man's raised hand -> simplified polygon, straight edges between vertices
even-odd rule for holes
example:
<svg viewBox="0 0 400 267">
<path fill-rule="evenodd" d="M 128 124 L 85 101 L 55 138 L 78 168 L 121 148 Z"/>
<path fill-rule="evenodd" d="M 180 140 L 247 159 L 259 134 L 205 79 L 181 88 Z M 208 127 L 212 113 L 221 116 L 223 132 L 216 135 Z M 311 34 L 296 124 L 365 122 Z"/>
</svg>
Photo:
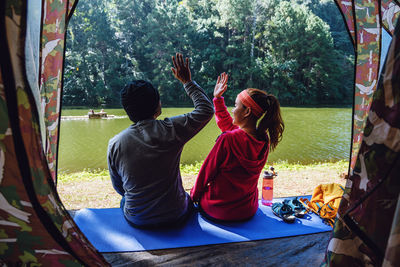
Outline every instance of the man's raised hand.
<svg viewBox="0 0 400 267">
<path fill-rule="evenodd" d="M 222 96 L 222 94 L 227 90 L 227 86 L 228 76 L 225 72 L 218 76 L 217 82 L 215 86 L 214 93 L 214 97 L 218 98 Z"/>
<path fill-rule="evenodd" d="M 173 55 L 172 58 L 174 68 L 171 68 L 172 71 L 175 77 L 176 78 L 184 84 L 191 81 L 191 74 L 189 66 L 189 61 L 188 57 L 184 62 L 183 55 L 179 53 L 176 53 L 176 59 Z"/>
</svg>

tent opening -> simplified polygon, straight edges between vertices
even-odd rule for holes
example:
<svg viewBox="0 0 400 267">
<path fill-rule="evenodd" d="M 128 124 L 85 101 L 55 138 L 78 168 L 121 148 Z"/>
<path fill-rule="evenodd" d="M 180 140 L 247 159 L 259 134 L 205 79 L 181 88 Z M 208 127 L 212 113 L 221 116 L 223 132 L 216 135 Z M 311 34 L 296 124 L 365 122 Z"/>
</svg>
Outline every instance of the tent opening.
<svg viewBox="0 0 400 267">
<path fill-rule="evenodd" d="M 229 260 L 236 263 L 240 260 L 248 266 L 250 259 L 258 265 L 260 261 L 281 264 L 293 258 L 293 250 L 308 253 L 310 247 L 324 243 L 313 256 L 305 255 L 302 261 L 296 253 L 295 262 L 319 263 L 322 250 L 326 248 L 324 263 L 337 266 L 371 265 L 400 266 L 398 234 L 400 204 L 398 178 L 400 172 L 399 139 L 399 99 L 400 9 L 398 1 L 334 1 L 342 14 L 355 53 L 353 69 L 341 73 L 332 60 L 323 61 L 324 56 L 332 56 L 348 68 L 349 58 L 340 56 L 331 25 L 312 7 L 329 2 L 323 1 L 255 1 L 115 1 L 100 3 L 102 8 L 95 17 L 91 12 L 97 8 L 88 3 L 87 13 L 76 17 L 82 19 L 74 26 L 81 30 L 67 32 L 67 26 L 78 2 L 73 0 L 34 0 L 30 1 L 6 0 L 0 4 L 0 135 L 0 214 L 1 220 L 0 261 L 6 265 L 108 266 L 106 260 L 89 238 L 89 232 L 80 229 L 57 192 L 57 170 L 60 177 L 58 187 L 62 187 L 62 175 L 70 175 L 66 180 L 84 184 L 85 177 L 108 176 L 106 169 L 84 163 L 94 171 L 78 173 L 74 179 L 64 160 L 61 134 L 68 134 L 66 123 L 74 121 L 74 111 L 68 111 L 69 106 L 81 106 L 83 110 L 103 108 L 114 118 L 109 120 L 84 120 L 80 127 L 84 129 L 84 123 L 95 125 L 97 131 L 86 132 L 100 147 L 107 142 L 96 138 L 95 132 L 106 133 L 107 124 L 126 119 L 117 113 L 118 92 L 123 84 L 134 77 L 151 80 L 160 90 L 166 116 L 173 116 L 172 109 L 190 110 L 189 100 L 170 79 L 169 54 L 178 50 L 191 58 L 196 79 L 210 94 L 215 82 L 215 76 L 224 70 L 231 74 L 230 93 L 226 95 L 228 103 L 244 87 L 253 86 L 268 90 L 277 96 L 286 109 L 284 115 L 289 121 L 290 110 L 297 114 L 320 105 L 314 115 L 324 118 L 323 109 L 329 110 L 338 101 L 352 108 L 348 128 L 352 130 L 348 153 L 348 177 L 331 238 L 320 235 L 314 236 L 319 242 L 310 241 L 309 236 L 291 237 L 300 244 L 289 250 L 286 242 L 281 239 L 206 247 L 195 254 L 197 248 L 148 253 L 122 256 L 124 263 L 128 260 L 155 264 L 166 259 L 167 264 L 183 262 L 175 256 L 180 251 L 186 264 L 195 258 L 214 263 Z M 291 161 L 277 163 L 278 149 L 269 158 L 279 172 L 279 179 L 285 177 L 284 168 L 302 169 Z M 223 238 L 227 232 L 240 241 L 248 241 L 248 234 L 238 229 L 222 228 L 216 235 Z M 183 159 L 182 172 L 195 175 L 201 163 L 189 164 Z M 324 135 L 342 130 L 342 123 L 335 129 L 336 117 L 329 126 L 324 125 Z M 354 75 L 350 95 L 343 94 L 348 75 Z M 385 53 L 385 30 L 392 38 L 389 48 Z M 102 156 L 82 156 L 78 162 L 88 159 L 91 163 Z M 308 132 L 302 136 L 316 139 L 306 144 L 318 145 L 317 138 Z M 149 236 L 136 243 L 146 250 Z M 343 83 L 329 83 L 330 76 L 340 77 Z M 82 37 L 83 32 L 102 37 L 102 39 Z M 114 235 L 118 252 L 122 234 Z M 310 122 L 297 129 L 305 130 L 317 124 Z M 195 220 L 194 227 L 203 231 L 201 220 Z M 117 228 L 106 226 L 107 234 L 116 233 Z M 85 195 L 79 195 L 79 202 L 90 203 Z M 177 237 L 168 232 L 168 245 Z M 310 45 L 295 49 L 296 41 Z M 291 150 L 284 158 L 301 155 Z M 88 229 L 99 236 L 98 226 Z M 203 132 L 208 138 L 214 135 L 211 130 Z M 191 159 L 196 156 L 205 157 L 197 149 Z M 246 228 L 265 231 L 263 226 Z M 114 45 L 105 44 L 104 39 L 111 40 Z M 270 210 L 258 214 L 263 218 Z M 311 147 L 307 147 L 307 155 L 311 155 Z M 204 251 L 215 258 L 205 257 Z M 65 56 L 73 59 L 65 63 Z M 269 219 L 277 219 L 271 212 Z M 71 50 L 66 49 L 66 43 L 71 45 Z M 131 234 L 137 239 L 144 236 Z M 74 152 L 77 159 L 81 152 Z M 84 40 L 83 44 L 72 40 Z M 303 114 L 301 120 L 310 117 Z M 285 148 L 283 141 L 279 149 Z"/>
<path fill-rule="evenodd" d="M 137 2 L 121 3 L 106 3 L 99 0 L 92 2 L 79 2 L 67 30 L 67 43 L 58 162 L 58 190 L 65 205 L 70 209 L 93 207 L 118 207 L 120 198 L 112 187 L 108 174 L 106 157 L 108 140 L 131 124 L 119 103 L 119 92 L 126 82 L 135 79 L 145 79 L 151 81 L 160 90 L 163 107 L 162 118 L 191 111 L 191 102 L 169 72 L 171 55 L 178 51 L 190 56 L 193 77 L 211 97 L 216 78 L 223 70 L 230 74 L 229 89 L 225 98 L 229 105 L 233 105 L 236 94 L 246 87 L 256 87 L 276 95 L 283 106 L 282 110 L 286 126 L 283 140 L 275 152 L 270 153 L 265 170 L 272 164 L 280 174 L 276 180 L 276 197 L 310 194 L 318 184 L 334 182 L 344 185 L 344 174 L 347 170 L 350 147 L 352 90 L 354 50 L 340 12 L 333 1 L 303 4 L 290 4 L 279 1 L 250 1 L 241 4 L 218 1 L 218 5 L 202 2 L 197 3 L 152 1 L 143 6 Z M 184 189 L 189 191 L 193 185 L 202 162 L 210 151 L 219 132 L 213 119 L 198 135 L 185 146 L 181 159 Z M 90 109 L 98 112 L 103 108 L 112 118 L 93 120 L 85 117 Z"/>
</svg>

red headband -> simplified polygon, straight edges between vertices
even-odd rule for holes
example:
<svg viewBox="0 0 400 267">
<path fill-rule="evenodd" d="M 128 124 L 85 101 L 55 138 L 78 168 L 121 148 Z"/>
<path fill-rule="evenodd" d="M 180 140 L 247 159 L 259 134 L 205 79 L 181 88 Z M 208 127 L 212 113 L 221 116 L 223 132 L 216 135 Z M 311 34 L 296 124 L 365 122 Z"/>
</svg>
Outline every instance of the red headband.
<svg viewBox="0 0 400 267">
<path fill-rule="evenodd" d="M 248 93 L 247 90 L 243 90 L 238 96 L 240 101 L 242 102 L 244 106 L 249 107 L 251 108 L 251 112 L 258 118 L 264 113 L 263 109 L 254 101 Z"/>
</svg>

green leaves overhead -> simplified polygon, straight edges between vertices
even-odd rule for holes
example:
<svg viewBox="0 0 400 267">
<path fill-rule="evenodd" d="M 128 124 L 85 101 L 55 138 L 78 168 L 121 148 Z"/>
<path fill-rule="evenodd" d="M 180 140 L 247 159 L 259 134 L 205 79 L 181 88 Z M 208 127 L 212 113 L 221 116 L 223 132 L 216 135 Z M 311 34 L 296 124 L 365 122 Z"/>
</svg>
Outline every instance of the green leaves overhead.
<svg viewBox="0 0 400 267">
<path fill-rule="evenodd" d="M 278 96 L 282 104 L 330 104 L 351 102 L 353 76 L 351 57 L 352 47 L 350 41 L 343 38 L 347 34 L 341 20 L 342 27 L 337 26 L 340 13 L 325 1 L 288 1 L 266 0 L 114 0 L 106 2 L 98 0 L 80 1 L 69 26 L 63 100 L 65 105 L 87 105 L 95 107 L 103 104 L 113 106 L 119 105 L 119 92 L 127 81 L 135 79 L 148 79 L 159 89 L 164 106 L 190 105 L 190 99 L 184 94 L 178 81 L 174 79 L 171 73 L 171 56 L 178 52 L 190 57 L 193 77 L 211 97 L 216 77 L 224 71 L 230 75 L 229 88 L 225 96 L 229 105 L 233 103 L 237 93 L 248 87 L 254 87 L 266 90 Z"/>
</svg>

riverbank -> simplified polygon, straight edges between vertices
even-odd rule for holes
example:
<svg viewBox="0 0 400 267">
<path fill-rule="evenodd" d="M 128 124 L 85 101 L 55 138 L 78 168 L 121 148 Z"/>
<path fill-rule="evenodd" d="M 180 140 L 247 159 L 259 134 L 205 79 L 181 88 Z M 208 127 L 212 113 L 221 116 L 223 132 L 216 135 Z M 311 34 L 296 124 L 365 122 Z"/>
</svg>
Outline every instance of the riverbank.
<svg viewBox="0 0 400 267">
<path fill-rule="evenodd" d="M 119 206 L 120 197 L 113 188 L 109 177 L 108 170 L 86 170 L 70 174 L 58 173 L 58 180 L 57 189 L 64 206 L 69 210 L 73 209 L 92 208 L 107 208 Z M 348 165 L 348 161 L 341 161 L 337 162 L 317 163 L 307 165 L 295 164 L 290 164 L 283 162 L 273 164 L 275 169 L 279 174 L 274 180 L 274 197 L 283 197 L 312 194 L 314 188 L 320 184 L 333 183 L 345 184 L 344 173 L 347 173 Z M 197 163 L 192 165 L 182 165 L 181 170 L 184 189 L 189 192 L 193 185 L 201 165 L 201 163 Z M 259 179 L 258 189 L 261 190 L 262 179 Z M 261 191 L 259 195 L 261 198 Z"/>
</svg>

